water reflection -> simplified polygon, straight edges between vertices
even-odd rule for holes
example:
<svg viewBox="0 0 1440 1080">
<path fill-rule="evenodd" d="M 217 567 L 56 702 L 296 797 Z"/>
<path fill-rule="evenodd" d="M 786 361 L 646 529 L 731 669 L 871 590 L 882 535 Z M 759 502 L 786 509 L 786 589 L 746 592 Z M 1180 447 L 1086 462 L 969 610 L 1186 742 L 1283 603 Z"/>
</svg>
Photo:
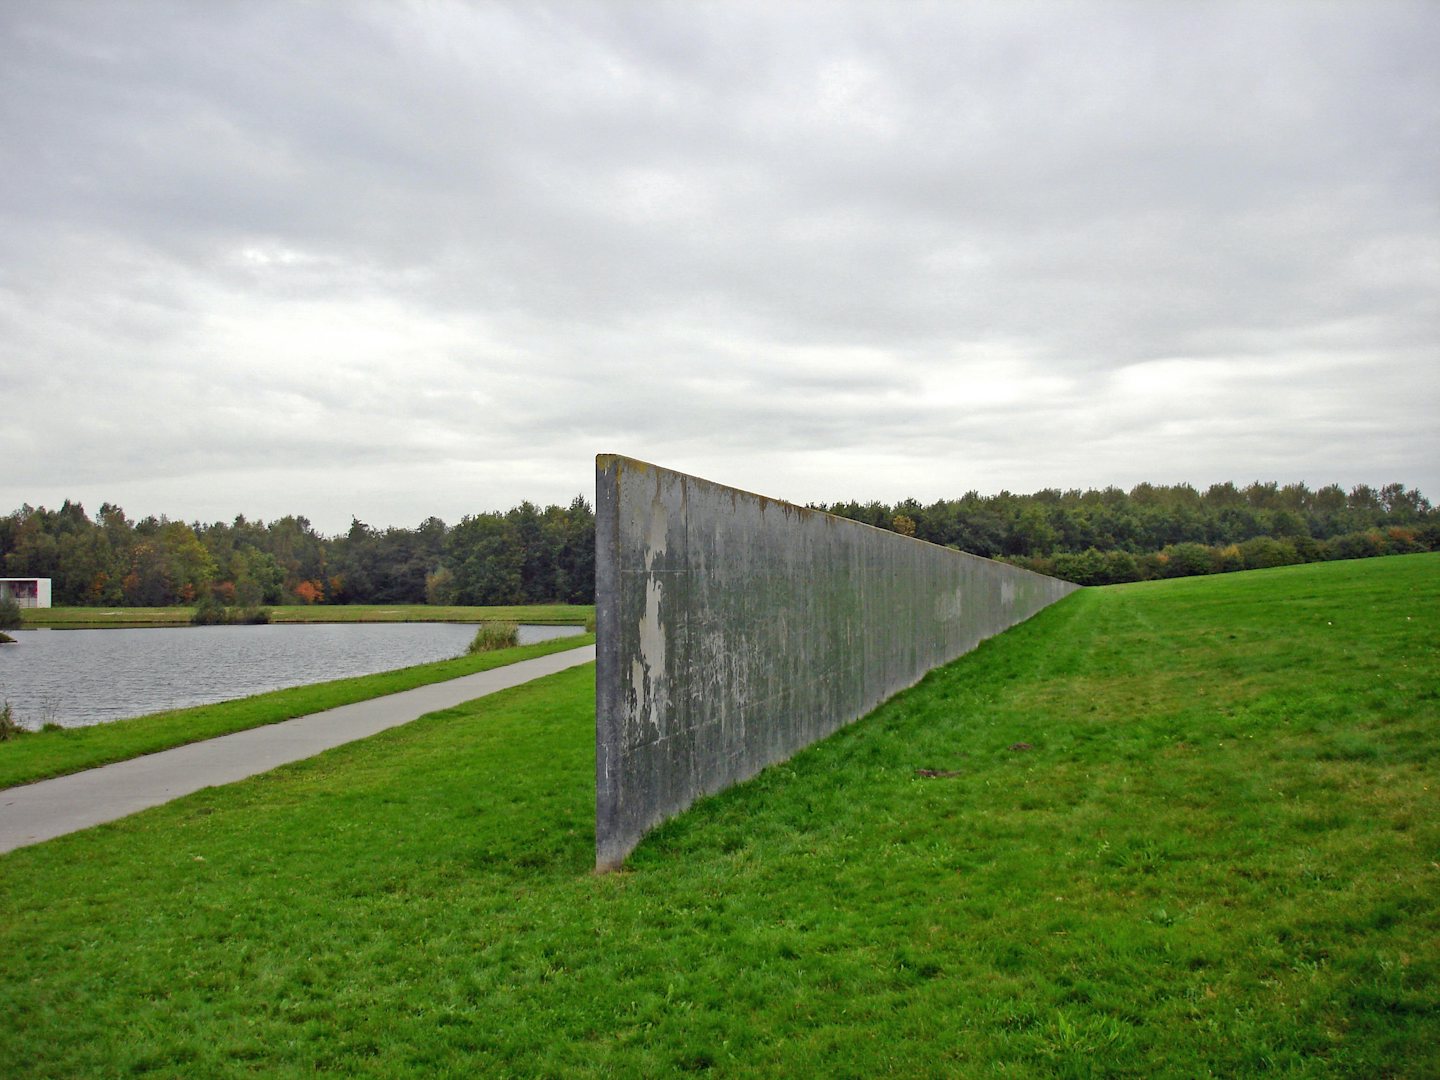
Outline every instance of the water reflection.
<svg viewBox="0 0 1440 1080">
<path fill-rule="evenodd" d="M 49 722 L 71 727 L 246 696 L 264 691 L 384 671 L 461 655 L 476 630 L 473 625 L 438 623 L 367 623 L 124 629 L 13 631 L 17 644 L 0 647 L 0 700 L 9 700 L 17 721 L 32 729 Z M 585 632 L 579 627 L 524 626 L 519 629 L 521 644 Z"/>
</svg>

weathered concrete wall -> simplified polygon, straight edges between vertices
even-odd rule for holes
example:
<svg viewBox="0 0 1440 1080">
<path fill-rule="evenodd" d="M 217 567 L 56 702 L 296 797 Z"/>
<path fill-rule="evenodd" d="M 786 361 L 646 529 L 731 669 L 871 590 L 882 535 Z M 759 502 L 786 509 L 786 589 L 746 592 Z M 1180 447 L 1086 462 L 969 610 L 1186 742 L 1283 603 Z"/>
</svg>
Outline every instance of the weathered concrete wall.
<svg viewBox="0 0 1440 1080">
<path fill-rule="evenodd" d="M 859 717 L 902 688 L 1078 588 L 1068 583 L 619 456 L 597 457 L 597 868 L 616 868 L 648 829 L 702 797 L 741 781 Z"/>
</svg>

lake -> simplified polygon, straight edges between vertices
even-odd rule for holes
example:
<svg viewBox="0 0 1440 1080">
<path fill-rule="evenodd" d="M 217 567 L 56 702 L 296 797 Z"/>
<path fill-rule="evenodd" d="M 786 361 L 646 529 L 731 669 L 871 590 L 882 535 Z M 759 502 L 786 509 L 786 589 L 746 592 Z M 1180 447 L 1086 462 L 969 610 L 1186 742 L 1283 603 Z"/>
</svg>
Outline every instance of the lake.
<svg viewBox="0 0 1440 1080">
<path fill-rule="evenodd" d="M 48 722 L 73 727 L 241 697 L 271 690 L 380 672 L 459 656 L 475 634 L 475 625 L 440 623 L 365 623 L 12 631 L 17 644 L 0 646 L 0 700 L 10 702 L 16 721 L 33 730 Z M 520 626 L 521 644 L 585 632 L 582 626 Z"/>
</svg>

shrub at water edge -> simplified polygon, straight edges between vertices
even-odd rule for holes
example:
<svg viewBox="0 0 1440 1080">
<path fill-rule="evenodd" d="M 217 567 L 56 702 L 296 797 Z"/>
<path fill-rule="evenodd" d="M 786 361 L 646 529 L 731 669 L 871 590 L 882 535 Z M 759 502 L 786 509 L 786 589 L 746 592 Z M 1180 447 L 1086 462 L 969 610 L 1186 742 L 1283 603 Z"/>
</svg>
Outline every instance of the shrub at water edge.
<svg viewBox="0 0 1440 1080">
<path fill-rule="evenodd" d="M 5 742 L 29 732 L 14 719 L 12 707 L 6 700 L 0 707 L 0 742 Z"/>
<path fill-rule="evenodd" d="M 487 623 L 480 626 L 466 650 L 467 654 L 474 654 L 512 647 L 518 645 L 518 626 L 514 623 Z"/>
<path fill-rule="evenodd" d="M 242 607 L 228 607 L 219 599 L 213 596 L 209 596 L 202 599 L 196 606 L 191 617 L 191 624 L 196 626 L 250 624 L 268 624 L 271 620 L 270 609 L 252 606 Z"/>
</svg>

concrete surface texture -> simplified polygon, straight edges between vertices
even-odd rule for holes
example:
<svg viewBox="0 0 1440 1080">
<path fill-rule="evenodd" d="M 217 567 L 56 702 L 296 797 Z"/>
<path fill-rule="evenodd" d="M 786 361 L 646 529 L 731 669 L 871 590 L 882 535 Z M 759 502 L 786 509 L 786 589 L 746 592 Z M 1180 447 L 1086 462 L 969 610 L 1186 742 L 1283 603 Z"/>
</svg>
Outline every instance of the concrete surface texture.
<svg viewBox="0 0 1440 1080">
<path fill-rule="evenodd" d="M 619 456 L 597 456 L 597 869 L 617 868 L 647 830 L 700 798 L 745 779 L 859 717 L 924 675 L 1079 588 L 1069 583 Z"/>
<path fill-rule="evenodd" d="M 595 647 L 580 647 L 482 672 L 211 739 L 58 778 L 0 791 L 0 853 L 117 819 L 212 786 L 231 783 L 409 722 L 422 716 L 594 660 Z"/>
</svg>

